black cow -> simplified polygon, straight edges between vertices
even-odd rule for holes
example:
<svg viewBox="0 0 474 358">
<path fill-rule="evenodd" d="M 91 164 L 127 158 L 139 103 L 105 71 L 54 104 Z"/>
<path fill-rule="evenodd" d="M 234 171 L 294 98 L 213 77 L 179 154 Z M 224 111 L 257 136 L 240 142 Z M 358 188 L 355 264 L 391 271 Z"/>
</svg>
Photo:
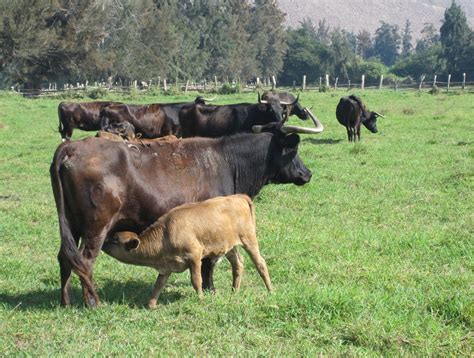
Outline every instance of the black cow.
<svg viewBox="0 0 474 358">
<path fill-rule="evenodd" d="M 111 105 L 103 108 L 100 113 L 101 123 L 101 129 L 105 131 L 115 126 L 119 123 L 129 122 L 135 130 L 135 134 L 145 138 L 155 138 L 170 135 L 180 135 L 180 129 L 178 115 L 180 110 L 193 104 L 205 104 L 205 99 L 199 96 L 192 102 L 161 104 L 136 105 L 130 104 L 123 104 Z"/>
<path fill-rule="evenodd" d="M 258 103 L 254 104 L 247 103 L 213 106 L 196 104 L 182 109 L 179 114 L 179 120 L 183 137 L 192 137 L 196 136 L 211 137 L 218 137 L 243 132 L 252 132 L 253 125 L 264 125 L 273 122 L 283 122 L 283 108 L 279 100 L 273 99 L 268 101 L 262 100 L 258 93 Z"/>
<path fill-rule="evenodd" d="M 284 112 L 285 112 L 286 116 L 290 116 L 295 115 L 302 120 L 306 120 L 310 118 L 310 116 L 306 108 L 303 107 L 299 101 L 299 93 L 297 97 L 296 97 L 290 93 L 284 92 L 267 91 L 262 94 L 262 99 L 267 101 L 278 100 L 282 104 Z"/>
<path fill-rule="evenodd" d="M 80 276 L 86 303 L 94 307 L 99 301 L 92 280 L 93 265 L 105 239 L 118 231 L 131 231 L 139 233 L 171 209 L 184 203 L 201 201 L 212 197 L 243 193 L 253 197 L 267 184 L 289 183 L 303 185 L 309 182 L 312 174 L 297 155 L 300 138 L 297 134 L 284 134 L 281 130 L 274 129 L 270 132 L 254 134 L 241 134 L 218 138 L 193 138 L 150 143 L 144 146 L 113 141 L 93 137 L 78 141 L 62 143 L 56 150 L 50 169 L 53 190 L 58 213 L 61 241 L 61 246 L 58 256 L 60 267 L 63 306 L 70 304 L 69 293 L 71 269 Z M 203 267 L 203 288 L 212 288 L 212 263 L 208 261 Z M 81 238 L 82 252 L 77 245 Z"/>
<path fill-rule="evenodd" d="M 336 115 L 338 122 L 346 127 L 349 142 L 352 141 L 360 140 L 360 128 L 362 123 L 371 133 L 377 133 L 377 129 L 376 122 L 378 117 L 384 118 L 384 116 L 376 112 L 372 112 L 368 110 L 360 98 L 354 95 L 341 98 L 336 110 Z"/>
</svg>

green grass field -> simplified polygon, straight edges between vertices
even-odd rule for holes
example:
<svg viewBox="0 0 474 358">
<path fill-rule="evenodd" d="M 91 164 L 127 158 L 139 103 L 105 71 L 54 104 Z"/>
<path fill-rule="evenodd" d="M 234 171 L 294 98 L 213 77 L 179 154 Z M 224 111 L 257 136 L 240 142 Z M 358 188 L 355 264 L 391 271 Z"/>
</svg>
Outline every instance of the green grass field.
<svg viewBox="0 0 474 358">
<path fill-rule="evenodd" d="M 325 126 L 325 132 L 318 136 L 303 136 L 299 154 L 313 173 L 312 182 L 302 187 L 290 185 L 268 185 L 256 199 L 258 233 L 262 255 L 266 258 L 275 291 L 269 295 L 247 256 L 241 292 L 232 295 L 230 266 L 225 260 L 216 267 L 216 294 L 207 294 L 201 302 L 195 294 L 188 273 L 172 275 L 155 311 L 144 309 L 157 274 L 152 269 L 125 265 L 102 253 L 98 258 L 94 276 L 103 305 L 93 310 L 83 307 L 79 281 L 73 276 L 73 308 L 59 307 L 59 269 L 56 258 L 60 243 L 56 210 L 50 185 L 49 166 L 55 149 L 59 143 L 56 99 L 30 100 L 6 93 L 0 95 L 0 355 L 173 355 L 314 356 L 318 354 L 360 356 L 401 355 L 474 356 L 474 95 L 456 93 L 433 96 L 426 93 L 382 91 L 359 92 L 370 108 L 385 114 L 387 118 L 378 120 L 379 134 L 371 134 L 363 128 L 361 143 L 347 143 L 345 129 L 335 120 L 335 109 L 340 97 L 348 92 L 328 92 L 301 94 L 302 104 L 312 107 Z M 131 103 L 168 102 L 194 98 L 189 97 L 162 97 L 118 98 Z M 218 97 L 217 103 L 255 102 L 256 93 Z M 94 135 L 77 130 L 73 139 Z"/>
</svg>

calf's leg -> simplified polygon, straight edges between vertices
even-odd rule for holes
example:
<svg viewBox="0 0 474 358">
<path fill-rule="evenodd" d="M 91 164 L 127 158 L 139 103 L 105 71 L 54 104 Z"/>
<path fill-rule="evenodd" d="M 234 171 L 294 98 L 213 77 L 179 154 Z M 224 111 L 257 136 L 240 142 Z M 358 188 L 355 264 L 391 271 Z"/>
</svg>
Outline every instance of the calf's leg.
<svg viewBox="0 0 474 358">
<path fill-rule="evenodd" d="M 268 291 L 272 291 L 272 286 L 266 263 L 262 256 L 260 255 L 258 243 L 255 237 L 244 240 L 243 238 L 242 243 L 245 250 L 246 250 L 263 280 Z"/>
<path fill-rule="evenodd" d="M 233 289 L 234 291 L 238 291 L 240 287 L 241 277 L 244 269 L 243 262 L 243 258 L 236 247 L 235 247 L 227 253 L 226 256 L 232 267 L 233 283 Z"/>
<path fill-rule="evenodd" d="M 202 286 L 201 265 L 201 261 L 200 257 L 195 259 L 191 259 L 190 264 L 189 262 L 190 268 L 191 278 L 192 284 L 198 295 L 201 299 L 203 292 Z"/>
<path fill-rule="evenodd" d="M 202 261 L 201 271 L 202 277 L 202 289 L 205 290 L 213 291 L 215 290 L 213 282 L 213 277 L 214 267 L 216 263 L 216 260 L 209 258 L 204 258 Z"/>
<path fill-rule="evenodd" d="M 156 282 L 153 288 L 152 295 L 148 303 L 148 308 L 152 309 L 156 308 L 157 302 L 157 300 L 165 285 L 170 275 L 171 274 L 162 274 L 160 273 L 157 278 Z"/>
</svg>

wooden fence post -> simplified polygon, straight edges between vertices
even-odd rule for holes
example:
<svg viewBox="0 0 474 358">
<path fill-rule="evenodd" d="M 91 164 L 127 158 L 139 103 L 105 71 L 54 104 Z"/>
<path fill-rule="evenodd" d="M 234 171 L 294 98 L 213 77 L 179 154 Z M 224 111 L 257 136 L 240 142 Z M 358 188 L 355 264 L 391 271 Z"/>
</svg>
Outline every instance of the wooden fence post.
<svg viewBox="0 0 474 358">
<path fill-rule="evenodd" d="M 382 75 L 381 74 L 379 86 L 379 90 L 382 90 L 384 76 Z"/>
<path fill-rule="evenodd" d="M 462 88 L 463 91 L 465 89 L 466 79 L 466 73 L 463 73 L 463 77 Z"/>
<path fill-rule="evenodd" d="M 436 86 L 437 80 L 437 75 L 434 75 L 433 84 L 433 88 L 437 87 Z"/>
<path fill-rule="evenodd" d="M 421 91 L 424 79 L 425 79 L 425 75 L 422 75 L 420 79 L 419 90 L 420 91 Z"/>
<path fill-rule="evenodd" d="M 321 91 L 322 81 L 322 77 L 319 77 L 319 91 Z"/>
<path fill-rule="evenodd" d="M 348 83 L 348 90 L 350 90 L 351 86 L 351 81 L 349 78 Z"/>
<path fill-rule="evenodd" d="M 337 90 L 338 81 L 338 77 L 336 77 L 334 87 L 335 90 Z"/>
<path fill-rule="evenodd" d="M 306 75 L 303 75 L 302 90 L 303 91 L 305 91 L 306 87 Z"/>
<path fill-rule="evenodd" d="M 272 76 L 272 89 L 275 89 L 276 87 L 276 80 L 275 76 Z"/>
<path fill-rule="evenodd" d="M 167 81 L 165 77 L 163 80 L 163 88 L 166 93 L 167 90 Z"/>
<path fill-rule="evenodd" d="M 365 75 L 362 75 L 361 84 L 361 90 L 364 90 L 365 88 Z"/>
<path fill-rule="evenodd" d="M 329 76 L 330 75 L 326 74 L 326 87 L 329 87 Z"/>
<path fill-rule="evenodd" d="M 293 91 L 296 91 L 296 82 L 297 81 L 293 80 L 293 88 L 292 86 Z"/>
<path fill-rule="evenodd" d="M 450 73 L 448 76 L 447 88 L 447 92 L 449 92 L 450 87 L 451 75 Z"/>
<path fill-rule="evenodd" d="M 188 91 L 189 81 L 189 80 L 186 81 L 185 89 L 185 93 L 186 95 Z"/>
</svg>

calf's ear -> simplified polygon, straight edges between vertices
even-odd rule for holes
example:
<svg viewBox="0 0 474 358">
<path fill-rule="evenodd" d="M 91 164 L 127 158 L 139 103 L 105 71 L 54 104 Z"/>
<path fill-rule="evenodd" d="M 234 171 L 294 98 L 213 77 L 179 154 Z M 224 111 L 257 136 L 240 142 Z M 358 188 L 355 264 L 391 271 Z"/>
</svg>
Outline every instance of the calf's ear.
<svg viewBox="0 0 474 358">
<path fill-rule="evenodd" d="M 125 247 L 126 251 L 130 251 L 139 247 L 140 243 L 140 240 L 138 238 L 134 238 L 125 243 Z"/>
</svg>

